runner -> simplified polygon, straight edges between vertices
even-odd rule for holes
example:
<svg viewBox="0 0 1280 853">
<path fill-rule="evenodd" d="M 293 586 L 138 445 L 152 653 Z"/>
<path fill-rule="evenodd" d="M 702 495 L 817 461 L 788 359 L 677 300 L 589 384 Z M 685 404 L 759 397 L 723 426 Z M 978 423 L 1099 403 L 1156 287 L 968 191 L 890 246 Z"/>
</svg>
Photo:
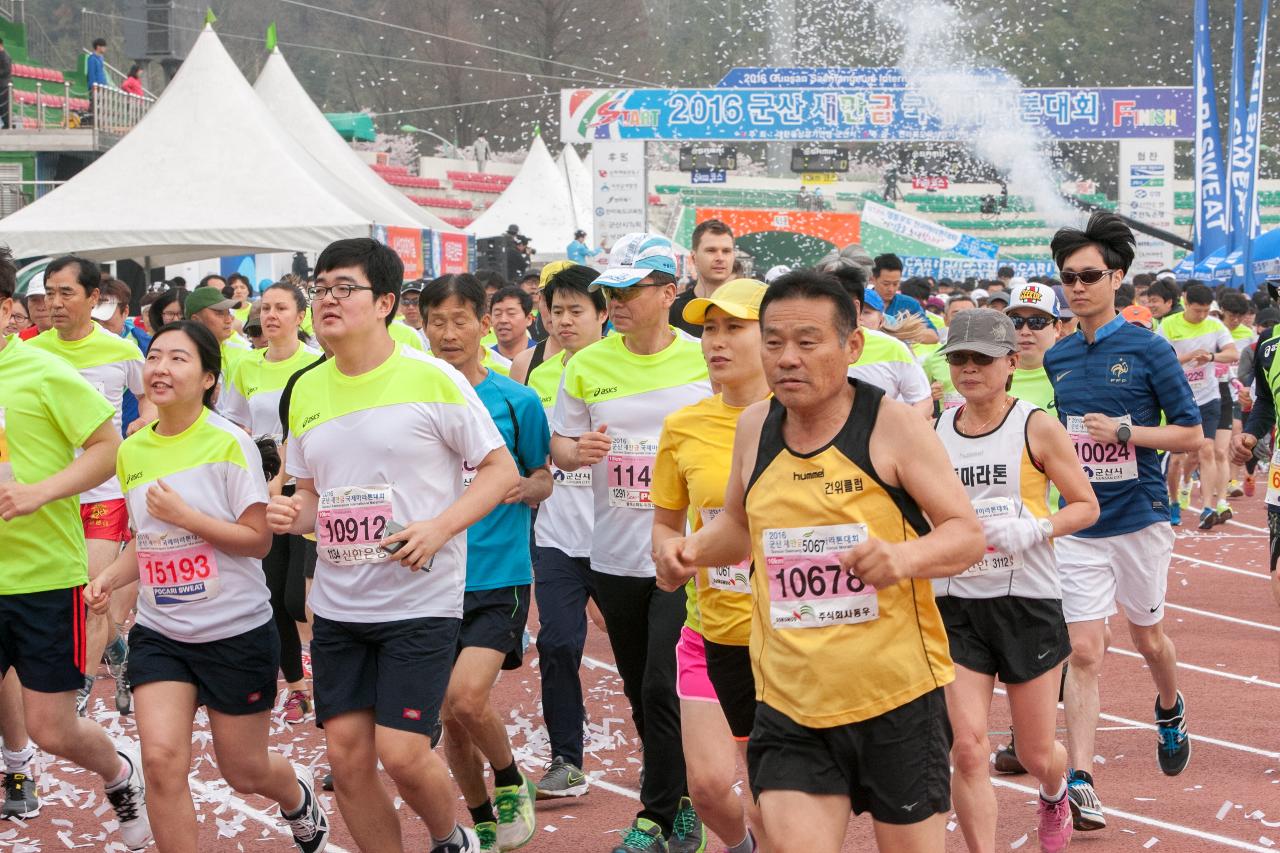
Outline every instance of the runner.
<svg viewBox="0 0 1280 853">
<path fill-rule="evenodd" d="M 489 310 L 497 343 L 488 349 L 490 359 L 509 371 L 513 360 L 525 350 L 534 347 L 529 331 L 534 321 L 533 312 L 533 300 L 522 288 L 513 286 L 502 289 L 495 294 L 489 304 Z"/>
<path fill-rule="evenodd" d="M 255 437 L 269 437 L 278 448 L 284 442 L 279 406 L 283 389 L 292 375 L 320 357 L 320 351 L 303 345 L 299 338 L 300 323 L 308 305 L 300 288 L 283 281 L 268 285 L 257 304 L 267 348 L 250 353 L 235 364 L 222 392 L 221 409 L 225 416 Z M 308 570 L 314 571 L 316 552 L 315 542 L 293 534 L 276 535 L 261 565 L 270 594 L 271 607 L 280 646 L 280 666 L 288 687 L 283 707 L 285 721 L 292 724 L 302 723 L 312 711 L 311 695 L 306 683 L 299 624 L 306 624 L 305 581 Z M 295 487 L 280 476 L 271 483 L 271 494 L 293 495 Z"/>
<path fill-rule="evenodd" d="M 264 513 L 268 497 L 262 467 L 269 478 L 278 473 L 280 461 L 274 442 L 265 438 L 263 452 L 235 425 L 210 410 L 221 362 L 217 340 L 201 323 L 186 321 L 160 329 L 147 352 L 145 375 L 148 400 L 157 408 L 160 420 L 129 438 L 119 449 L 117 468 L 137 536 L 113 564 L 92 581 L 85 595 L 90 606 L 104 613 L 114 590 L 137 582 L 140 587 L 138 620 L 130 633 L 130 675 L 135 690 L 144 771 L 151 791 L 149 816 L 159 850 L 197 852 L 198 824 L 190 792 L 191 748 L 195 714 L 201 705 L 207 708 L 218 770 L 235 791 L 276 800 L 300 851 L 314 853 L 325 848 L 330 830 L 308 775 L 268 747 L 280 651 L 260 561 L 272 544 Z"/>
<path fill-rule="evenodd" d="M 118 432 L 132 432 L 155 418 L 155 409 L 143 399 L 142 354 L 134 343 L 121 339 L 96 324 L 91 317 L 100 296 L 101 273 L 95 262 L 72 256 L 64 256 L 51 261 L 46 270 L 45 284 L 53 327 L 28 341 L 31 345 L 63 358 L 106 398 L 116 413 L 112 418 Z M 81 496 L 81 513 L 88 554 L 89 577 L 93 578 L 117 557 L 130 536 L 128 518 L 119 481 L 114 476 Z M 131 593 L 114 596 L 110 614 L 90 614 L 87 627 L 87 661 L 91 662 L 78 695 L 77 709 L 82 716 L 86 713 L 99 662 L 109 647 L 112 675 L 118 677 L 125 665 L 127 651 L 123 635 L 134 603 Z M 122 415 L 125 390 L 131 391 L 139 401 L 139 417 L 131 424 L 123 424 Z M 127 682 L 117 680 L 117 704 L 122 712 L 128 711 Z"/>
<path fill-rule="evenodd" d="M 222 412 L 225 387 L 231 379 L 239 360 L 252 352 L 252 345 L 235 330 L 232 310 L 238 307 L 239 303 L 223 296 L 219 287 L 207 286 L 203 283 L 213 277 L 206 276 L 193 292 L 187 295 L 183 303 L 183 318 L 198 322 L 209 330 L 219 342 L 221 362 L 226 368 L 219 377 L 219 385 L 215 395 L 216 410 Z"/>
<path fill-rule="evenodd" d="M 491 420 L 467 381 L 443 363 L 394 343 L 386 330 L 395 312 L 404 267 L 393 251 L 368 238 L 333 242 L 318 258 L 311 299 L 317 330 L 335 356 L 302 374 L 292 390 L 286 472 L 298 480 L 294 496 L 273 496 L 266 515 L 274 533 L 317 533 L 319 554 L 310 603 L 314 613 L 312 656 L 317 718 L 324 725 L 339 807 L 359 849 L 399 849 L 401 835 L 397 813 L 377 773 L 380 761 L 407 805 L 427 823 L 436 853 L 479 850 L 475 832 L 456 823 L 449 771 L 430 749 L 456 648 L 465 580 L 465 529 L 489 512 L 516 483 L 517 472 Z M 476 460 L 476 477 L 464 494 L 460 478 L 438 474 L 460 469 L 464 460 Z M 428 458 L 432 464 L 404 464 Z"/>
<path fill-rule="evenodd" d="M 29 281 L 26 292 L 26 305 L 30 324 L 19 333 L 20 340 L 28 340 L 52 328 L 52 320 L 48 303 L 44 276 L 33 276 Z"/>
<path fill-rule="evenodd" d="M 12 670 L 21 681 L 23 715 L 33 744 L 101 776 L 125 846 L 138 851 L 151 841 L 140 760 L 131 748 L 120 752 L 100 725 L 76 716 L 76 694 L 86 678 L 84 586 L 89 582 L 83 525 L 77 513 L 78 497 L 110 479 L 121 438 L 115 419 L 119 411 L 62 359 L 11 338 L 0 337 L 0 680 Z M 35 753 L 10 719 L 5 726 L 4 779 L 6 816 L 33 816 L 40 806 L 30 766 Z M 16 269 L 7 249 L 0 247 L 0 327 L 7 325 L 16 287 Z"/>
<path fill-rule="evenodd" d="M 937 413 L 958 406 L 963 402 L 962 396 L 958 394 L 951 382 L 950 371 L 944 356 L 935 349 L 924 360 L 921 366 L 930 382 L 931 393 L 936 405 Z M 968 294 L 961 292 L 951 296 L 948 300 L 945 316 L 948 327 L 958 312 L 977 307 L 976 303 Z"/>
<path fill-rule="evenodd" d="M 753 559 L 751 653 L 758 705 L 748 750 L 750 778 L 774 852 L 837 853 L 846 833 L 850 812 L 871 812 L 880 851 L 941 853 L 949 804 L 951 734 L 942 689 L 955 676 L 929 578 L 959 573 L 983 555 L 982 530 L 938 438 L 916 411 L 890 400 L 876 387 L 847 376 L 847 364 L 856 361 L 861 344 L 854 305 L 837 280 L 822 273 L 799 270 L 771 284 L 761 306 L 764 369 L 775 398 L 749 407 L 739 421 L 724 512 L 688 539 L 667 540 L 658 559 L 674 574 Z"/>
<path fill-rule="evenodd" d="M 538 798 L 577 797 L 589 792 L 589 780 L 583 772 L 584 701 L 579 673 L 587 632 L 587 606 L 597 599 L 590 562 L 594 516 L 591 468 L 568 472 L 552 466 L 555 488 L 538 509 L 534 527 L 534 588 L 539 620 L 537 639 L 543 718 L 548 731 L 552 761 L 537 784 Z M 599 340 L 608 311 L 602 291 L 588 288 L 600 272 L 588 267 L 568 264 L 549 273 L 542 297 L 551 335 L 546 350 L 557 349 L 529 371 L 527 385 L 538 394 L 546 415 L 551 417 L 566 364 L 575 354 Z"/>
<path fill-rule="evenodd" d="M 1200 447 L 1199 414 L 1175 353 L 1155 335 L 1126 322 L 1115 310 L 1114 295 L 1133 260 L 1136 243 L 1128 226 L 1115 214 L 1096 212 L 1084 230 L 1060 228 L 1050 245 L 1080 331 L 1059 341 L 1043 359 L 1058 401 L 1058 415 L 1072 437 L 1100 504 L 1100 519 L 1088 528 L 1055 541 L 1066 618 L 1072 645 L 1064 693 L 1072 773 L 1069 788 L 1075 830 L 1099 830 L 1107 824 L 1093 784 L 1094 740 L 1099 716 L 1098 681 L 1106 645 L 1106 620 L 1122 606 L 1135 647 L 1147 663 L 1156 686 L 1157 757 L 1163 773 L 1177 776 L 1191 758 L 1183 698 L 1177 688 L 1175 645 L 1162 629 L 1168 570 L 1173 545 L 1166 491 L 1156 451 L 1186 452 Z"/>
<path fill-rule="evenodd" d="M 1184 293 L 1185 307 L 1183 311 L 1164 316 L 1156 332 L 1171 343 L 1199 407 L 1204 439 L 1198 448 L 1202 509 L 1198 528 L 1205 530 L 1226 521 L 1231 513 L 1225 502 L 1226 477 L 1215 451 L 1215 436 L 1220 427 L 1222 407 L 1226 406 L 1229 419 L 1231 399 L 1223 400 L 1215 373 L 1217 364 L 1228 365 L 1238 362 L 1238 354 L 1232 337 L 1220 320 L 1209 316 L 1214 293 L 1204 284 L 1190 284 Z M 1176 482 L 1175 472 L 1181 470 L 1182 477 L 1188 476 L 1197 463 L 1197 457 L 1185 455 L 1170 458 L 1170 482 Z M 1171 492 L 1170 499 L 1178 499 L 1178 492 Z M 1230 423 L 1228 418 L 1226 430 L 1229 435 Z"/>
<path fill-rule="evenodd" d="M 513 850 L 528 843 L 536 830 L 534 810 L 535 789 L 516 765 L 505 723 L 492 706 L 489 694 L 501 671 L 518 669 L 522 662 L 532 574 L 529 546 L 531 530 L 531 508 L 552 494 L 552 477 L 548 466 L 549 434 L 546 417 L 535 392 L 483 366 L 480 341 L 489 326 L 483 288 L 472 275 L 446 275 L 429 282 L 422 293 L 421 303 L 432 352 L 458 370 L 469 382 L 494 421 L 522 477 L 497 507 L 467 530 L 467 578 L 461 629 L 443 714 L 448 762 L 473 820 L 483 851 Z M 488 759 L 494 776 L 495 792 L 491 801 L 485 783 L 482 757 Z M 465 462 L 459 471 L 465 487 L 472 471 Z"/>
<path fill-rule="evenodd" d="M 1242 484 L 1246 474 L 1229 461 L 1230 438 L 1241 433 L 1243 413 L 1239 392 L 1242 386 L 1238 378 L 1238 360 L 1236 364 L 1217 364 L 1215 368 L 1223 409 L 1215 439 L 1215 450 L 1223 476 L 1227 481 L 1224 498 L 1238 498 L 1246 495 Z M 1240 292 L 1230 291 L 1221 295 L 1222 321 L 1234 341 L 1240 356 L 1256 342 L 1257 334 L 1253 328 L 1255 314 L 1252 302 Z M 1231 519 L 1230 508 L 1222 500 L 1218 508 L 1219 518 Z M 1230 397 L 1230 415 L 1226 414 Z"/>
<path fill-rule="evenodd" d="M 1018 740 L 1020 762 L 1039 782 L 1039 845 L 1044 853 L 1061 853 L 1073 833 L 1067 796 L 1067 752 L 1055 738 L 1061 666 L 1072 650 L 1061 608 L 1061 592 L 1051 539 L 1082 529 L 1097 520 L 1098 504 L 1064 428 L 1036 404 L 1011 395 L 1027 326 L 1019 334 L 1012 319 L 986 308 L 956 314 L 943 351 L 964 404 L 943 414 L 936 429 L 983 525 L 988 544 L 986 556 L 958 576 L 933 581 L 956 669 L 956 680 L 946 688 L 948 713 L 954 731 L 952 791 L 960 827 L 970 851 L 994 853 L 997 815 L 996 798 L 990 780 L 989 710 L 997 677 L 1006 687 Z M 1024 284 L 1013 292 L 1014 303 L 1037 305 L 1035 285 Z M 1050 482 L 1065 490 L 1063 509 L 1051 515 L 1048 498 Z M 1051 323 L 1032 333 L 1055 335 Z"/>
<path fill-rule="evenodd" d="M 747 811 L 763 845 L 763 827 L 753 799 L 745 806 L 735 791 L 739 753 L 745 767 L 747 741 L 754 719 L 756 701 L 748 648 L 751 604 L 748 564 L 697 570 L 695 588 L 689 591 L 688 616 L 676 649 L 683 744 L 691 799 L 707 825 L 727 846 L 729 853 L 752 853 L 758 844 L 747 823 Z M 703 327 L 701 342 L 710 377 L 721 393 L 670 414 L 664 424 L 655 466 L 652 499 L 654 504 L 653 549 L 660 554 L 664 541 L 685 536 L 686 520 L 696 530 L 723 510 L 736 425 L 744 408 L 770 395 L 761 365 L 759 307 L 766 286 L 748 278 L 722 284 L 711 297 L 691 300 L 684 309 L 685 320 Z M 674 592 L 690 578 L 670 575 L 658 566 L 659 587 Z"/>
<path fill-rule="evenodd" d="M 429 352 L 429 343 L 423 327 L 423 320 L 420 311 L 420 294 L 426 283 L 422 278 L 406 281 L 402 286 L 400 304 L 401 313 L 401 321 L 415 332 L 419 340 L 420 348 Z"/>
<path fill-rule="evenodd" d="M 689 323 L 683 319 L 683 309 L 692 299 L 709 297 L 721 286 L 734 277 L 734 267 L 736 255 L 735 239 L 731 228 L 720 219 L 708 219 L 698 224 L 691 234 L 691 257 L 695 279 L 694 283 L 676 297 L 669 310 L 668 320 L 671 325 L 693 336 L 701 335 L 702 329 L 696 324 Z"/>
<path fill-rule="evenodd" d="M 591 548 L 591 576 L 608 629 L 609 639 L 644 752 L 640 812 L 615 849 L 615 853 L 634 851 L 703 851 L 707 838 L 687 795 L 676 685 L 675 648 L 685 616 L 685 593 L 658 590 L 648 543 L 652 524 L 650 486 L 662 421 L 667 414 L 710 395 L 706 366 L 696 341 L 667 325 L 668 312 L 675 295 L 675 261 L 671 241 L 655 234 L 631 233 L 615 243 L 607 269 L 590 287 L 604 290 L 611 303 L 611 319 L 618 332 L 579 352 L 567 365 L 552 420 L 552 459 L 566 473 L 591 467 L 596 525 Z"/>
</svg>

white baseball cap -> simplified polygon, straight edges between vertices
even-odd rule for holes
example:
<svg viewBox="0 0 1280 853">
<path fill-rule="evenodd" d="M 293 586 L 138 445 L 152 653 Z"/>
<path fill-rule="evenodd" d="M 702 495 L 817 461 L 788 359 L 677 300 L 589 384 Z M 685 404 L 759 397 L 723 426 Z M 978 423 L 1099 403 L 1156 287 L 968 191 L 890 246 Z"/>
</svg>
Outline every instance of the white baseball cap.
<svg viewBox="0 0 1280 853">
<path fill-rule="evenodd" d="M 1010 289 L 1011 298 L 1005 309 L 1006 313 L 1019 308 L 1028 308 L 1043 312 L 1055 318 L 1059 317 L 1060 313 L 1057 295 L 1053 289 L 1042 284 L 1025 282 L 1019 287 Z"/>
<path fill-rule="evenodd" d="M 47 296 L 47 292 L 45 284 L 44 275 L 34 276 L 28 281 L 26 292 L 26 296 Z"/>
<path fill-rule="evenodd" d="M 114 316 L 119 303 L 115 298 L 108 297 L 100 300 L 91 312 L 92 319 L 102 322 L 109 320 Z"/>
<path fill-rule="evenodd" d="M 634 232 L 621 237 L 611 250 L 607 269 L 589 285 L 589 289 L 593 291 L 602 287 L 623 288 L 637 284 L 653 272 L 663 272 L 675 278 L 676 264 L 673 245 L 669 239 L 661 235 L 642 232 Z"/>
</svg>

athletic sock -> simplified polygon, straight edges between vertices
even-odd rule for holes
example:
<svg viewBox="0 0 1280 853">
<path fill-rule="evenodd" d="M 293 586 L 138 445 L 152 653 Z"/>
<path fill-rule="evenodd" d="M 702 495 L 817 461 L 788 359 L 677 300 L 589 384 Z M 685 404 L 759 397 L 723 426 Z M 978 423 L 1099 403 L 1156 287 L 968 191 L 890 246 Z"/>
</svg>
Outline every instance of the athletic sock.
<svg viewBox="0 0 1280 853">
<path fill-rule="evenodd" d="M 443 845 L 450 844 L 460 847 L 464 843 L 466 839 L 460 825 L 456 824 L 449 835 L 443 838 L 436 838 L 432 835 L 432 841 L 433 847 L 439 847 Z"/>
<path fill-rule="evenodd" d="M 4 769 L 5 773 L 14 773 L 25 772 L 35 753 L 34 747 L 28 742 L 27 746 L 23 750 L 12 751 L 6 746 L 2 750 Z"/>
<path fill-rule="evenodd" d="M 132 774 L 133 769 L 132 762 L 121 754 L 122 770 L 114 780 L 104 780 L 106 783 L 104 788 L 108 791 L 114 791 L 124 786 Z"/>
<path fill-rule="evenodd" d="M 737 844 L 727 847 L 726 853 L 753 853 L 757 850 L 756 842 L 753 835 L 748 828 L 745 838 Z"/>
<path fill-rule="evenodd" d="M 1181 698 L 1179 694 L 1179 699 L 1175 703 L 1174 707 L 1166 709 L 1157 700 L 1157 720 L 1164 721 L 1170 720 L 1178 715 L 1180 711 Z"/>
<path fill-rule="evenodd" d="M 1049 803 L 1058 803 L 1066 793 L 1067 789 L 1067 780 L 1065 776 L 1060 780 L 1060 784 L 1055 794 L 1051 795 L 1046 794 L 1044 787 L 1040 785 L 1039 792 L 1040 798 Z"/>
<path fill-rule="evenodd" d="M 522 776 L 513 759 L 511 764 L 505 768 L 500 769 L 491 765 L 494 776 L 496 787 L 511 787 L 520 785 L 522 781 Z"/>
<path fill-rule="evenodd" d="M 281 803 L 281 816 L 285 819 L 291 821 L 301 817 L 308 811 L 309 802 L 305 787 L 299 782 L 300 804 L 295 810 L 287 811 Z"/>
<path fill-rule="evenodd" d="M 477 807 L 467 807 L 474 825 L 487 822 L 496 823 L 497 819 L 493 807 L 491 800 L 487 799 Z"/>
</svg>

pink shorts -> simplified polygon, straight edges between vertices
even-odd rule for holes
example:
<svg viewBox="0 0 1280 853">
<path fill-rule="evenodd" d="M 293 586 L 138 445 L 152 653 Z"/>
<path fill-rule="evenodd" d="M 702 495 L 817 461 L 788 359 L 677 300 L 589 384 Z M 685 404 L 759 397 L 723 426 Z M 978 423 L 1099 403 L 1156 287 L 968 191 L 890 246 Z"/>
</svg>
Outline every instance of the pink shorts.
<svg viewBox="0 0 1280 853">
<path fill-rule="evenodd" d="M 676 690 L 680 700 L 718 702 L 718 697 L 708 676 L 705 649 L 703 637 L 691 628 L 683 626 L 676 648 L 677 677 Z"/>
</svg>

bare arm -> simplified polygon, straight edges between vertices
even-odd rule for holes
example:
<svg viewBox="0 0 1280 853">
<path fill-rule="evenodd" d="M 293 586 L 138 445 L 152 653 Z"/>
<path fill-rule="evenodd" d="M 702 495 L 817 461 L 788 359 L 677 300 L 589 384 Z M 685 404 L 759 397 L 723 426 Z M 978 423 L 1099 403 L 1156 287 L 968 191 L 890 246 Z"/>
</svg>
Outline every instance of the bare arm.
<svg viewBox="0 0 1280 853">
<path fill-rule="evenodd" d="M 522 384 L 526 384 L 533 353 L 536 348 L 530 347 L 518 353 L 512 361 L 508 375 L 510 379 Z"/>
<path fill-rule="evenodd" d="M 1199 425 L 1185 426 L 1166 424 L 1159 426 L 1131 426 L 1131 442 L 1137 446 L 1172 452 L 1194 452 L 1198 450 L 1203 439 L 1202 429 Z M 1084 416 L 1083 422 L 1091 437 L 1096 440 L 1108 443 L 1119 443 L 1117 431 L 1121 423 L 1118 419 L 1094 413 Z"/>
<path fill-rule="evenodd" d="M 93 431 L 83 444 L 83 453 L 72 461 L 67 467 L 39 482 L 30 484 L 11 482 L 0 484 L 0 519 L 8 521 L 31 513 L 48 503 L 83 493 L 106 481 L 115 471 L 116 455 L 121 442 L 121 436 L 114 426 L 112 419 L 108 418 Z"/>
<path fill-rule="evenodd" d="M 532 471 L 528 477 L 521 477 L 515 486 L 507 494 L 504 498 L 503 503 L 509 504 L 523 502 L 531 506 L 536 506 L 551 495 L 553 488 L 553 478 L 547 465 Z"/>
<path fill-rule="evenodd" d="M 1060 423 L 1044 413 L 1033 414 L 1028 424 L 1029 444 L 1033 457 L 1040 462 L 1048 476 L 1067 502 L 1060 511 L 1049 516 L 1053 526 L 1053 536 L 1065 536 L 1087 527 L 1095 522 L 1100 514 L 1096 496 L 1080 464 L 1069 436 Z"/>
<path fill-rule="evenodd" d="M 575 439 L 553 432 L 551 439 L 551 457 L 554 464 L 562 470 L 569 472 L 593 465 L 602 460 L 612 447 L 612 441 L 607 434 L 607 424 L 602 424 L 598 430 L 584 433 Z"/>
</svg>

